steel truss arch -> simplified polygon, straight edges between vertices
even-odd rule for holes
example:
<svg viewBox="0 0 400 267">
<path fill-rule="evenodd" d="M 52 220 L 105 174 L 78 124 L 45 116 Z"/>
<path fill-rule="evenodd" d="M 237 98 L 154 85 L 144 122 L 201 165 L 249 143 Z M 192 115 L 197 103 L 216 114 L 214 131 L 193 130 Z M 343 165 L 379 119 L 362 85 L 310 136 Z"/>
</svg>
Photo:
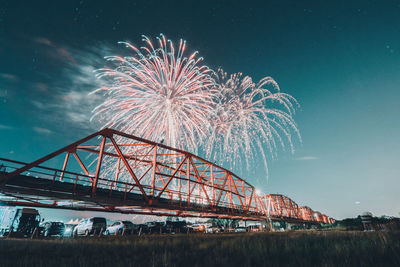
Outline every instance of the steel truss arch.
<svg viewBox="0 0 400 267">
<path fill-rule="evenodd" d="M 284 219 L 288 221 L 304 221 L 322 223 L 333 223 L 332 219 L 307 207 L 301 207 L 285 195 L 273 194 L 259 196 L 252 185 L 230 171 L 209 161 L 187 152 L 118 131 L 106 128 L 69 145 L 29 164 L 7 159 L 0 159 L 4 165 L 4 171 L 0 170 L 0 192 L 5 196 L 0 201 L 6 204 L 56 208 L 156 215 L 166 215 L 257 220 L 274 219 Z M 51 164 L 56 167 L 43 166 Z"/>
</svg>

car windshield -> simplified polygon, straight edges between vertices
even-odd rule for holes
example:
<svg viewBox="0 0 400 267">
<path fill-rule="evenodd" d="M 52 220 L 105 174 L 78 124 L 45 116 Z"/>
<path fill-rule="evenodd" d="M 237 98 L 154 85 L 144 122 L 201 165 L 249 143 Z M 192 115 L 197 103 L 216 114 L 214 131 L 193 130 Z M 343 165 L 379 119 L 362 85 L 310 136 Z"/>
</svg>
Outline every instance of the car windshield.
<svg viewBox="0 0 400 267">
<path fill-rule="evenodd" d="M 129 221 L 123 221 L 122 223 L 129 226 L 133 226 L 133 223 Z"/>
<path fill-rule="evenodd" d="M 53 222 L 52 224 L 55 226 L 62 226 L 65 224 L 61 222 Z"/>
</svg>

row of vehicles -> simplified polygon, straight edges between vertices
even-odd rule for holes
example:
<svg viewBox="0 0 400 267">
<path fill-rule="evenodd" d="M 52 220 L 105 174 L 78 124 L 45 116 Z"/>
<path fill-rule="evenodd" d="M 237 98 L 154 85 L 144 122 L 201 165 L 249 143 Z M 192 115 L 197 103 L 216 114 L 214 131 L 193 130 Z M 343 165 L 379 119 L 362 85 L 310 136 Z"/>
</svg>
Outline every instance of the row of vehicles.
<svg viewBox="0 0 400 267">
<path fill-rule="evenodd" d="M 91 218 L 83 219 L 77 224 L 65 224 L 62 222 L 44 222 L 39 225 L 40 231 L 43 236 L 62 236 L 69 237 L 80 236 L 101 235 L 132 234 L 136 233 L 136 225 L 129 221 L 118 221 L 107 227 L 106 219 L 101 217 L 93 217 Z"/>
<path fill-rule="evenodd" d="M 152 222 L 148 222 L 144 224 L 134 224 L 130 221 L 119 221 L 115 222 L 107 227 L 105 218 L 97 217 L 92 217 L 94 218 L 85 219 L 80 222 L 72 231 L 72 236 L 76 236 L 85 235 L 85 236 L 97 234 L 109 235 L 136 234 L 150 234 L 177 233 L 186 233 L 191 230 L 187 226 L 185 221 L 180 221 Z"/>
<path fill-rule="evenodd" d="M 56 221 L 44 221 L 39 214 L 38 210 L 29 208 L 0 207 L 0 236 L 26 237 L 30 237 L 35 234 L 46 237 L 51 236 L 64 236 L 68 237 L 77 236 L 102 235 L 142 234 L 159 233 L 185 233 L 190 230 L 187 226 L 185 221 L 165 222 L 149 222 L 145 224 L 135 224 L 129 221 L 118 221 L 108 226 L 105 218 L 99 217 L 94 217 L 81 220 L 78 224 L 66 224 Z"/>
<path fill-rule="evenodd" d="M 0 207 L 0 236 L 6 236 L 11 235 L 15 237 L 29 237 L 35 234 L 46 237 L 53 236 L 68 237 L 98 235 L 113 235 L 146 234 L 167 234 L 201 232 L 209 233 L 230 232 L 242 232 L 255 231 L 248 227 L 237 227 L 233 229 L 225 229 L 221 227 L 199 224 L 189 225 L 184 221 L 148 222 L 144 224 L 135 224 L 130 221 L 119 221 L 107 226 L 106 218 L 100 217 L 94 217 L 81 220 L 78 224 L 64 224 L 63 222 L 51 221 L 42 221 L 39 213 L 36 209 L 24 208 Z"/>
<path fill-rule="evenodd" d="M 176 221 L 154 222 L 148 222 L 144 224 L 134 224 L 130 221 L 117 221 L 107 227 L 105 218 L 95 217 L 83 220 L 70 231 L 66 231 L 71 236 L 78 236 L 82 235 L 86 236 L 103 234 L 101 235 L 144 234 L 164 234 L 187 233 L 199 232 L 210 233 L 235 232 L 237 233 L 244 232 L 256 232 L 260 231 L 260 225 L 253 225 L 245 227 L 243 226 L 239 226 L 235 228 L 227 228 L 215 226 L 199 224 L 187 225 L 186 221 Z"/>
<path fill-rule="evenodd" d="M 79 236 L 102 235 L 116 235 L 145 234 L 181 233 L 187 233 L 191 229 L 187 226 L 185 221 L 180 221 L 172 222 L 168 221 L 164 222 L 150 222 L 143 224 L 135 224 L 130 221 L 117 221 L 107 227 L 106 219 L 101 217 L 94 217 L 82 220 L 76 225 L 67 224 L 62 227 L 60 222 L 47 222 L 43 224 L 43 230 L 44 236 L 55 235 L 61 235 L 62 231 L 64 236 Z"/>
</svg>

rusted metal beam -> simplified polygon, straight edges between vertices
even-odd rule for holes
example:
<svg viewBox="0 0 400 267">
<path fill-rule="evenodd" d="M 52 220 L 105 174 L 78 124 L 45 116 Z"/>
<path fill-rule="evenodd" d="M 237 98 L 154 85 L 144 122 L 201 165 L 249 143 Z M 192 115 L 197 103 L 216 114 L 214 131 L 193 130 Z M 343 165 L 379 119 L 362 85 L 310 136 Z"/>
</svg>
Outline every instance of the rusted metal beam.
<svg viewBox="0 0 400 267">
<path fill-rule="evenodd" d="M 92 187 L 92 195 L 95 195 L 96 190 L 99 176 L 101 168 L 102 159 L 103 157 L 104 147 L 106 140 L 106 136 L 103 136 L 102 141 L 100 147 L 100 152 L 98 158 L 96 171 L 93 184 Z"/>
<path fill-rule="evenodd" d="M 149 203 L 149 199 L 142 186 L 138 180 L 136 176 L 132 170 L 128 162 L 118 146 L 118 145 L 112 136 L 109 137 L 114 146 L 115 149 L 123 162 L 124 162 L 125 166 L 128 170 L 131 176 L 135 181 L 139 189 L 143 195 L 146 201 Z"/>
</svg>

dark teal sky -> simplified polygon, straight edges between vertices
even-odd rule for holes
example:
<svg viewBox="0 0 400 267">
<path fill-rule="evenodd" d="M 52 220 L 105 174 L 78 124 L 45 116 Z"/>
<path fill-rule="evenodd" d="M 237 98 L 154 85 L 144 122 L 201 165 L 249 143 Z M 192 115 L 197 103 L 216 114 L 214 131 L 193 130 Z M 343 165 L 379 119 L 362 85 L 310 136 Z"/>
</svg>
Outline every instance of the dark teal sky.
<svg viewBox="0 0 400 267">
<path fill-rule="evenodd" d="M 91 72 L 104 64 L 102 57 L 118 51 L 117 41 L 126 40 L 139 44 L 142 35 L 155 36 L 161 33 L 174 40 L 185 38 L 191 50 L 197 50 L 211 68 L 223 67 L 227 72 L 242 72 L 257 80 L 265 76 L 272 76 L 279 84 L 282 90 L 291 94 L 300 102 L 301 108 L 295 117 L 303 138 L 303 145 L 297 144 L 295 154 L 280 153 L 279 158 L 269 163 L 270 177 L 266 183 L 261 162 L 250 171 L 242 170 L 243 177 L 266 193 L 284 193 L 301 205 L 306 205 L 336 218 L 355 216 L 366 209 L 377 215 L 400 215 L 400 127 L 398 118 L 400 114 L 400 1 L 306 1 L 302 3 L 298 1 L 140 1 L 63 1 L 3 1 L 0 7 L 0 139 L 0 156 L 29 162 L 90 133 L 97 126 L 87 122 L 93 105 L 100 99 L 88 98 L 86 93 L 97 86 Z"/>
</svg>

